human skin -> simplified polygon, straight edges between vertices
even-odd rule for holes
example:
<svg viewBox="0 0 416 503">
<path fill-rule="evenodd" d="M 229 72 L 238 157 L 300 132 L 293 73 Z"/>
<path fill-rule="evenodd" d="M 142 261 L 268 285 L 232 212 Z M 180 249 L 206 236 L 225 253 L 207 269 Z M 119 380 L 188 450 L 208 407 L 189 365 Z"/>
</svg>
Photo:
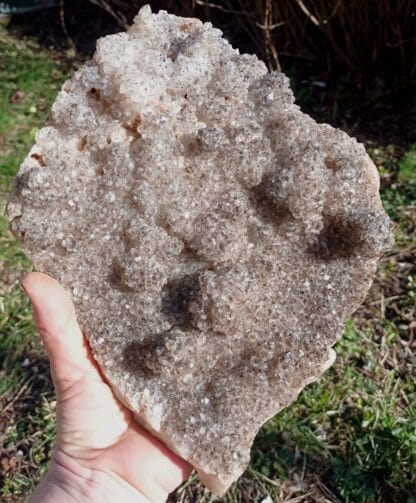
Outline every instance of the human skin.
<svg viewBox="0 0 416 503">
<path fill-rule="evenodd" d="M 57 398 L 57 436 L 52 458 L 47 473 L 29 499 L 28 503 L 69 503 L 98 502 L 102 503 L 120 501 L 125 503 L 164 502 L 167 497 L 191 472 L 191 466 L 172 452 L 135 422 L 132 413 L 117 400 L 102 375 L 92 356 L 87 342 L 77 322 L 75 310 L 69 295 L 57 281 L 42 273 L 34 272 L 23 278 L 21 285 L 31 301 L 37 328 L 49 357 L 52 376 Z"/>
</svg>

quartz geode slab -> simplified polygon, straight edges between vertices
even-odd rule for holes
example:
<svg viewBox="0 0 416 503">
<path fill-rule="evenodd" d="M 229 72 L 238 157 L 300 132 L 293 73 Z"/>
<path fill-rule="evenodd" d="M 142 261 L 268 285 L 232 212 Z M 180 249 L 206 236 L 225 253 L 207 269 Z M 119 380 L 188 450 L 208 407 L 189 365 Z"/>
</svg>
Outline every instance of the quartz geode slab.
<svg viewBox="0 0 416 503">
<path fill-rule="evenodd" d="M 11 227 L 37 268 L 57 278 L 72 294 L 81 323 L 96 358 L 118 397 L 136 413 L 139 421 L 196 468 L 204 484 L 220 494 L 240 475 L 248 463 L 251 445 L 260 425 L 294 400 L 301 389 L 332 363 L 332 346 L 341 335 L 346 318 L 360 305 L 370 285 L 378 257 L 391 243 L 391 227 L 379 201 L 377 172 L 361 145 L 340 131 L 316 122 L 298 110 L 285 75 L 267 72 L 266 66 L 253 55 L 239 55 L 212 25 L 143 8 L 128 32 L 99 39 L 94 58 L 65 83 L 54 104 L 50 124 L 41 130 L 16 179 L 8 207 Z"/>
</svg>

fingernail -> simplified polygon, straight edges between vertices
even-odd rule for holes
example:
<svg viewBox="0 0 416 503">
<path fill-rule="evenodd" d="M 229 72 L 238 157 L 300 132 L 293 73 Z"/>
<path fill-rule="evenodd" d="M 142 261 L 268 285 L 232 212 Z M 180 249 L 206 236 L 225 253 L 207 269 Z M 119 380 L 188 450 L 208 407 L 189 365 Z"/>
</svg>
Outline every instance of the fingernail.
<svg viewBox="0 0 416 503">
<path fill-rule="evenodd" d="M 19 283 L 18 283 L 23 292 L 26 296 L 29 296 L 27 291 L 23 283 L 24 280 L 26 276 L 22 277 L 19 281 Z"/>
</svg>

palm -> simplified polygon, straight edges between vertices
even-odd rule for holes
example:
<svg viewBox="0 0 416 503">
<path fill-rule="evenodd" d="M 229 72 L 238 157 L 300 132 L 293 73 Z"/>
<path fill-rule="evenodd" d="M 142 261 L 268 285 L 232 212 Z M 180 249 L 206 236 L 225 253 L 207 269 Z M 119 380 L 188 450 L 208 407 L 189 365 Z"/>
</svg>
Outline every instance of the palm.
<svg viewBox="0 0 416 503">
<path fill-rule="evenodd" d="M 128 410 L 116 399 L 93 359 L 86 341 L 76 321 L 74 309 L 68 295 L 56 281 L 40 273 L 32 273 L 26 277 L 22 283 L 33 304 L 37 326 L 49 355 L 52 374 L 57 395 L 57 438 L 55 450 L 71 458 L 84 467 L 105 472 L 121 479 L 145 494 L 150 494 L 152 499 L 160 501 L 184 479 L 189 475 L 190 469 L 189 465 L 170 451 L 160 442 L 139 426 L 133 419 L 132 413 Z"/>
<path fill-rule="evenodd" d="M 128 429 L 131 422 L 131 414 L 116 400 L 109 387 L 100 377 L 94 368 L 91 373 L 87 373 L 82 377 L 64 390 L 60 391 L 58 411 L 58 423 L 59 427 L 58 436 L 58 446 L 72 456 L 82 459 L 88 459 L 91 455 L 91 449 L 98 451 L 114 446 Z"/>
</svg>

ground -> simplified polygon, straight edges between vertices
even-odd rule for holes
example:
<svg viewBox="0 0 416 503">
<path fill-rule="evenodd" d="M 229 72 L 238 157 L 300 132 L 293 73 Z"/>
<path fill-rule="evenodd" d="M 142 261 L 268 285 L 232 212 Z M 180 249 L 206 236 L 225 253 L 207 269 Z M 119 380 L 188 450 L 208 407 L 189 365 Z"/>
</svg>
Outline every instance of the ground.
<svg viewBox="0 0 416 503">
<path fill-rule="evenodd" d="M 259 434 L 252 452 L 252 462 L 244 475 L 221 500 L 215 498 L 192 478 L 171 497 L 172 502 L 218 501 L 237 502 L 351 502 L 355 503 L 396 502 L 416 503 L 416 312 L 416 145 L 399 139 L 393 143 L 387 134 L 375 135 L 367 129 L 357 131 L 379 170 L 382 183 L 381 191 L 385 208 L 396 225 L 396 246 L 381 260 L 375 282 L 364 304 L 348 323 L 343 337 L 336 347 L 337 361 L 319 382 L 307 387 L 295 403 L 265 425 Z M 18 285 L 18 278 L 32 267 L 9 231 L 6 217 L 0 216 L 0 472 L 0 501 L 7 503 L 22 501 L 46 469 L 55 433 L 55 400 L 46 358 L 35 333 L 29 304 Z M 72 70 L 67 58 L 43 48 L 27 38 L 17 39 L 0 26 L 0 201 L 2 214 L 13 176 L 33 141 L 37 130 L 45 121 L 58 88 Z M 305 107 L 314 96 L 306 91 Z M 301 102 L 305 95 L 304 89 L 298 96 Z"/>
</svg>

